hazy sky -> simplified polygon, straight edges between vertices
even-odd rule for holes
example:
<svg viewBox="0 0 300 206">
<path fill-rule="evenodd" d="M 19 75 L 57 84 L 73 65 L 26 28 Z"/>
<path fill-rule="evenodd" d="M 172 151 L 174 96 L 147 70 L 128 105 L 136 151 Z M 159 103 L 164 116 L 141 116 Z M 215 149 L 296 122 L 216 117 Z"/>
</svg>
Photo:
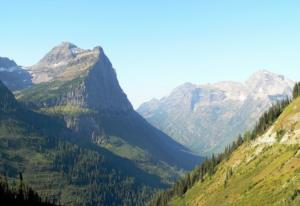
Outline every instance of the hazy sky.
<svg viewBox="0 0 300 206">
<path fill-rule="evenodd" d="M 175 87 L 184 82 L 193 82 L 199 84 L 224 80 L 245 80 L 250 74 L 259 69 L 267 69 L 274 72 L 283 74 L 295 80 L 300 80 L 300 1 L 280 0 L 235 0 L 199 0 L 195 1 L 183 0 L 153 0 L 149 1 L 143 0 L 94 1 L 90 0 L 0 0 L 0 56 L 6 56 L 15 60 L 18 64 L 27 66 L 35 63 L 48 51 L 54 46 L 63 41 L 69 41 L 82 48 L 92 48 L 98 45 L 102 46 L 116 69 L 120 83 L 122 87 L 135 107 L 141 103 L 154 97 L 160 97 L 166 95 Z"/>
</svg>

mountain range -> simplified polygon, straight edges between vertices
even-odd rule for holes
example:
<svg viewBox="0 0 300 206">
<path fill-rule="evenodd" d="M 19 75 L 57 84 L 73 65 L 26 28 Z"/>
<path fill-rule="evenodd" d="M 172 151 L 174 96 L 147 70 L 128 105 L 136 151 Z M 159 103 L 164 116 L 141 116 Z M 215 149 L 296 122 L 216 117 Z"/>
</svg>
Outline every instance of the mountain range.
<svg viewBox="0 0 300 206">
<path fill-rule="evenodd" d="M 161 205 L 180 206 L 192 206 L 196 205 L 207 206 L 217 205 L 224 206 L 237 206 L 241 205 L 248 206 L 258 205 L 273 206 L 295 206 L 300 204 L 300 177 L 299 173 L 300 163 L 300 100 L 300 92 L 299 87 L 294 89 L 294 98 L 292 102 L 286 100 L 273 106 L 261 116 L 259 121 L 255 128 L 251 132 L 247 132 L 223 151 L 223 153 L 217 156 L 212 156 L 209 160 L 198 166 L 191 172 L 186 174 L 185 177 L 180 179 L 172 188 L 161 193 L 150 205 L 161 206 Z"/>
<path fill-rule="evenodd" d="M 26 70 L 22 67 L 17 65 L 14 61 L 9 59 L 5 57 L 0 57 L 0 81 L 1 81 L 12 91 L 14 91 L 26 88 L 32 85 L 31 77 L 28 71 Z"/>
<path fill-rule="evenodd" d="M 36 64 L 27 68 L 23 72 L 30 75 L 30 84 L 14 89 L 16 98 L 6 87 L 10 87 L 10 81 L 3 77 L 1 87 L 1 106 L 3 110 L 1 114 L 1 155 L 0 170 L 13 178 L 21 171 L 32 187 L 43 196 L 47 196 L 66 205 L 142 205 L 157 189 L 165 187 L 186 170 L 191 169 L 203 159 L 194 153 L 151 125 L 136 112 L 119 85 L 115 71 L 111 63 L 100 46 L 90 50 L 81 49 L 71 43 L 64 42 L 51 50 Z M 12 65 L 4 65 L 5 72 L 18 73 L 18 70 L 10 69 Z M 18 79 L 23 80 L 21 74 Z"/>
<path fill-rule="evenodd" d="M 37 63 L 28 67 L 18 66 L 14 61 L 4 57 L 0 57 L 0 174 L 0 188 L 6 188 L 6 195 L 19 194 L 9 200 L 35 201 L 47 204 L 51 202 L 64 205 L 114 206 L 125 205 L 175 206 L 196 205 L 269 205 L 292 206 L 300 204 L 299 176 L 300 156 L 299 120 L 300 106 L 300 83 L 295 83 L 283 76 L 264 70 L 259 70 L 244 82 L 220 82 L 212 84 L 200 85 L 186 83 L 178 87 L 168 96 L 161 99 L 143 103 L 136 113 L 118 81 L 116 71 L 100 46 L 90 49 L 82 49 L 69 42 L 63 42 L 52 49 Z M 23 194 L 24 183 L 32 188 Z M 15 191 L 17 179 L 20 179 L 19 190 Z"/>
<path fill-rule="evenodd" d="M 291 97 L 292 89 L 294 82 L 281 75 L 276 74 L 265 70 L 259 70 L 243 83 L 237 82 L 225 81 L 212 84 L 198 85 L 190 83 L 186 83 L 176 88 L 167 96 L 160 99 L 154 99 L 148 102 L 143 103 L 137 110 L 143 117 L 153 125 L 175 139 L 177 141 L 199 154 L 206 155 L 215 152 L 220 152 L 243 132 L 252 128 L 262 113 L 267 110 L 270 106 L 278 101 Z"/>
</svg>

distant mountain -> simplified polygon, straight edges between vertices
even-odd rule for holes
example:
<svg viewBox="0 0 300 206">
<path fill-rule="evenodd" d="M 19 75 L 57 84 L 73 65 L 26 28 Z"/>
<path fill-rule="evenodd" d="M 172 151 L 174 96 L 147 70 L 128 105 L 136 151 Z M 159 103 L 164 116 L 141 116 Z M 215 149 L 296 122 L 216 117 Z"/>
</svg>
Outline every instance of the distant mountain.
<svg viewBox="0 0 300 206">
<path fill-rule="evenodd" d="M 31 78 L 31 77 L 28 71 L 27 71 L 22 67 L 17 65 L 14 61 L 9 59 L 5 57 L 0 57 L 0 81 L 1 81 L 12 91 L 14 91 L 26 88 L 32 85 Z"/>
<path fill-rule="evenodd" d="M 160 194 L 150 205 L 160 206 L 164 205 L 175 206 L 180 206 L 185 205 L 194 206 L 198 205 L 205 206 L 213 206 L 211 205 L 226 206 L 238 205 L 249 206 L 257 205 L 272 206 L 276 205 L 285 206 L 293 206 L 300 205 L 300 178 L 299 174 L 300 166 L 300 90 L 298 90 L 297 95 L 291 103 L 285 102 L 271 107 L 261 118 L 255 129 L 250 133 L 246 134 L 229 147 L 222 154 L 213 157 L 209 160 L 195 168 L 192 172 L 188 173 L 183 179 L 174 184 L 173 188 Z"/>
<path fill-rule="evenodd" d="M 233 82 L 220 82 L 212 84 L 198 85 L 187 83 L 180 86 L 173 90 L 170 95 L 158 100 L 152 100 L 141 105 L 137 111 L 147 120 L 153 125 L 192 150 L 201 154 L 208 154 L 212 152 L 219 152 L 223 150 L 225 146 L 234 140 L 240 133 L 253 127 L 259 116 L 275 102 L 291 96 L 292 88 L 294 82 L 281 75 L 278 75 L 265 70 L 261 70 L 253 74 L 245 83 Z"/>
</svg>

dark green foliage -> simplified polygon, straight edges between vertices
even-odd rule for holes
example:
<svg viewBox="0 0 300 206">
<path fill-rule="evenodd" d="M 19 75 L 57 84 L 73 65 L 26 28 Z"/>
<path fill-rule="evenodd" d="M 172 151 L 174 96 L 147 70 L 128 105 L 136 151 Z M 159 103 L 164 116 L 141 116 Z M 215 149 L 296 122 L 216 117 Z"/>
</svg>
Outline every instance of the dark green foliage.
<svg viewBox="0 0 300 206">
<path fill-rule="evenodd" d="M 18 108 L 18 104 L 13 95 L 4 85 L 0 80 L 0 112 L 8 112 L 15 109 L 17 106 Z"/>
<path fill-rule="evenodd" d="M 27 89 L 22 90 L 17 97 L 17 99 L 21 101 L 28 106 L 34 109 L 38 107 L 53 106 L 63 105 L 66 104 L 68 94 L 71 90 L 72 89 L 80 87 L 80 84 L 82 84 L 83 79 L 79 77 L 70 81 L 56 81 L 50 82 L 37 84 Z"/>
<path fill-rule="evenodd" d="M 12 205 L 33 206 L 54 206 L 55 204 L 42 199 L 33 189 L 29 187 L 24 184 L 22 175 L 20 172 L 19 179 L 19 184 L 18 188 L 9 186 L 8 180 L 7 180 L 6 176 L 1 176 L 0 174 L 0 203 L 5 206 Z"/>
<path fill-rule="evenodd" d="M 293 98 L 295 99 L 300 96 L 300 82 L 299 82 L 297 83 L 296 83 L 293 89 Z"/>
<path fill-rule="evenodd" d="M 280 142 L 282 138 L 286 132 L 284 129 L 281 129 L 276 132 L 276 137 L 275 137 L 278 143 L 279 142 Z"/>
<path fill-rule="evenodd" d="M 195 183 L 199 181 L 203 181 L 205 176 L 209 178 L 214 174 L 219 163 L 225 160 L 229 159 L 230 155 L 241 145 L 246 141 L 254 139 L 259 135 L 263 134 L 276 120 L 290 102 L 289 98 L 279 102 L 274 105 L 267 111 L 261 116 L 254 129 L 250 132 L 246 132 L 243 136 L 239 135 L 236 141 L 234 141 L 231 145 L 227 146 L 223 152 L 217 155 L 212 155 L 210 159 L 206 159 L 201 165 L 197 167 L 191 172 L 186 175 L 175 183 L 171 188 L 161 192 L 157 194 L 153 200 L 149 204 L 149 206 L 165 206 L 173 197 L 177 196 L 181 196 L 185 194 L 188 189 L 192 187 Z M 233 174 L 231 169 L 227 171 L 225 182 L 224 181 L 224 185 L 226 188 L 228 178 Z"/>
<path fill-rule="evenodd" d="M 221 161 L 228 158 L 234 150 L 238 147 L 244 142 L 242 138 L 240 136 L 237 141 L 233 142 L 232 145 L 228 146 L 223 153 L 216 155 L 213 154 L 210 159 L 206 159 L 201 165 L 197 167 L 191 172 L 187 174 L 173 185 L 173 187 L 165 191 L 158 193 L 155 197 L 149 204 L 149 206 L 164 206 L 175 196 L 181 196 L 186 193 L 186 191 L 192 187 L 195 183 L 199 181 L 203 181 L 205 176 L 210 177 L 215 173 L 216 169 L 216 168 Z"/>
<path fill-rule="evenodd" d="M 19 177 L 21 180 L 17 193 L 21 196 L 27 195 L 27 190 L 23 183 L 23 175 L 19 175 L 19 171 L 23 173 L 26 180 L 43 197 L 47 196 L 52 200 L 56 200 L 69 205 L 90 205 L 88 206 L 101 205 L 115 206 L 122 205 L 142 205 L 151 198 L 151 194 L 155 192 L 157 188 L 164 187 L 159 177 L 147 173 L 137 167 L 134 162 L 128 160 L 115 155 L 106 149 L 99 147 L 65 127 L 65 123 L 62 119 L 41 114 L 30 111 L 19 106 L 10 92 L 4 88 L 4 92 L 7 96 L 5 103 L 5 107 L 1 105 L 0 116 L 0 171 L 7 174 L 9 178 L 16 179 Z M 33 194 L 29 189 L 29 196 Z"/>
<path fill-rule="evenodd" d="M 88 142 L 79 139 L 60 124 L 55 121 L 55 119 L 28 111 L 18 110 L 9 114 L 0 114 L 0 170 L 6 173 L 11 177 L 16 178 L 20 170 L 26 173 L 26 179 L 33 187 L 38 189 L 40 184 L 44 185 L 41 189 L 53 191 L 44 193 L 53 200 L 60 200 L 64 202 L 61 195 L 68 195 L 73 205 L 107 205 L 111 206 L 124 205 L 142 205 L 151 198 L 151 194 L 158 188 L 163 186 L 158 177 L 150 175 L 137 168 L 134 163 L 119 157 L 104 149 L 94 146 Z M 34 161 L 36 164 L 40 164 L 41 168 L 32 168 L 32 165 L 28 165 L 31 159 L 37 156 L 41 159 L 41 163 Z M 48 179 L 31 179 L 36 175 L 43 174 L 47 173 Z M 31 122 L 26 118 L 31 118 L 37 122 Z M 55 179 L 55 174 L 59 174 L 59 179 Z M 33 174 L 25 172 L 33 170 Z M 69 193 L 71 187 L 73 192 Z M 49 127 L 45 127 L 48 123 Z M 43 162 L 50 162 L 46 164 Z"/>
<path fill-rule="evenodd" d="M 251 139 L 255 139 L 258 135 L 262 135 L 277 119 L 279 116 L 283 111 L 290 103 L 291 101 L 288 99 L 286 99 L 273 105 L 268 111 L 264 112 L 262 116 L 259 119 L 256 125 L 250 134 L 248 132 L 247 136 L 248 134 L 247 138 L 251 140 Z"/>
</svg>

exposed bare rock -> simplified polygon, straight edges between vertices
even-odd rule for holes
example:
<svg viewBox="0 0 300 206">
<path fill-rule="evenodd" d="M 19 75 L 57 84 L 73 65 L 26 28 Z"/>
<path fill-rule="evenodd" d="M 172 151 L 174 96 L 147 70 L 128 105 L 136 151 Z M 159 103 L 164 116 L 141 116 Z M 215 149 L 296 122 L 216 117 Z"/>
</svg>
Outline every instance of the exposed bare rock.
<svg viewBox="0 0 300 206">
<path fill-rule="evenodd" d="M 0 79 L 4 84 L 6 86 L 12 91 L 14 91 L 26 88 L 32 85 L 30 73 L 22 67 L 17 65 L 14 61 L 9 59 L 5 57 L 0 57 Z"/>
<path fill-rule="evenodd" d="M 225 81 L 212 84 L 198 85 L 190 83 L 186 83 L 173 90 L 171 94 L 161 99 L 144 103 L 136 110 L 153 125 L 160 129 L 181 143 L 198 153 L 208 153 L 222 151 L 224 147 L 232 141 L 239 134 L 252 127 L 263 112 L 275 102 L 290 96 L 294 82 L 281 75 L 278 75 L 265 70 L 260 70 L 253 75 L 244 83 Z"/>
</svg>

